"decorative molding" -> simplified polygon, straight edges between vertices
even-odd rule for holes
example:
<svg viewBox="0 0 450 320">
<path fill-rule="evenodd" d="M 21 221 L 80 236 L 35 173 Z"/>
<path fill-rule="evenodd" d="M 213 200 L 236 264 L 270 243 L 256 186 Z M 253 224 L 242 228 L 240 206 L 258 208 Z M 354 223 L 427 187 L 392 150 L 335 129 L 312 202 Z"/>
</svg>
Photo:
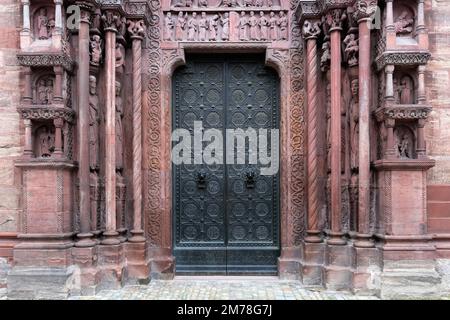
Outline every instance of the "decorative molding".
<svg viewBox="0 0 450 320">
<path fill-rule="evenodd" d="M 75 111 L 69 108 L 67 108 L 62 105 L 58 106 L 52 105 L 33 105 L 29 106 L 22 106 L 17 109 L 20 114 L 22 119 L 38 120 L 63 119 L 72 124 L 75 120 Z"/>
<path fill-rule="evenodd" d="M 66 70 L 70 72 L 73 70 L 74 62 L 72 58 L 68 55 L 64 53 L 19 53 L 17 56 L 19 66 L 20 65 L 30 67 L 41 67 L 58 66 L 62 66 Z"/>
<path fill-rule="evenodd" d="M 380 122 L 386 119 L 404 120 L 423 119 L 427 119 L 432 109 L 429 105 L 388 105 L 378 109 L 374 112 L 376 119 Z"/>
<path fill-rule="evenodd" d="M 334 9 L 342 9 L 347 7 L 353 4 L 354 0 L 317 0 L 317 4 L 318 6 L 323 12 Z"/>
<path fill-rule="evenodd" d="M 295 14 L 298 20 L 300 25 L 306 20 L 309 19 L 313 19 L 320 18 L 321 14 L 321 10 L 317 3 L 317 1 L 313 0 L 315 1 L 300 1 L 297 7 L 296 12 Z"/>
<path fill-rule="evenodd" d="M 420 52 L 385 52 L 376 58 L 375 61 L 377 71 L 384 69 L 386 65 L 399 65 L 406 66 L 423 65 L 427 64 L 431 56 L 430 52 L 426 51 Z"/>
</svg>

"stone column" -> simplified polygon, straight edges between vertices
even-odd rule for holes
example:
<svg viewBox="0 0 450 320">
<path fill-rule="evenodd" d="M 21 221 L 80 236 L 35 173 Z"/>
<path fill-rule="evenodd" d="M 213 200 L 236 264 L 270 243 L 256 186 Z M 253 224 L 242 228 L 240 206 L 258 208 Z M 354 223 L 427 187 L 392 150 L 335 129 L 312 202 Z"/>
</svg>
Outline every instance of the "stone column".
<svg viewBox="0 0 450 320">
<path fill-rule="evenodd" d="M 55 84 L 54 89 L 53 102 L 57 102 L 61 103 L 63 100 L 63 94 L 62 90 L 63 84 L 63 68 L 60 66 L 56 66 L 52 69 L 54 69 L 55 77 Z M 83 72 L 85 71 L 84 69 Z"/>
<path fill-rule="evenodd" d="M 424 132 L 424 128 L 426 121 L 426 119 L 419 119 L 417 125 L 417 153 L 418 159 L 425 159 L 427 158 L 426 153 L 426 149 Z"/>
<path fill-rule="evenodd" d="M 358 217 L 358 233 L 357 237 L 358 239 L 355 243 L 355 247 L 373 247 L 373 242 L 369 240 L 371 239 L 369 222 L 370 216 L 370 187 L 371 183 L 370 164 L 370 137 L 369 135 L 370 127 L 371 69 L 370 59 L 371 55 L 370 51 L 371 47 L 370 31 L 369 27 L 370 21 L 370 10 L 364 12 L 358 11 L 357 13 L 359 28 L 359 151 L 358 155 L 359 161 L 359 174 Z"/>
<path fill-rule="evenodd" d="M 395 69 L 395 66 L 393 65 L 388 65 L 385 67 L 386 81 L 386 88 L 385 95 L 386 101 L 388 101 L 395 102 L 394 93 L 393 77 L 393 73 Z"/>
<path fill-rule="evenodd" d="M 394 24 L 393 9 L 393 0 L 385 0 L 386 2 L 386 49 L 388 50 L 395 47 L 396 45 L 396 36 Z"/>
<path fill-rule="evenodd" d="M 64 124 L 64 120 L 61 118 L 57 118 L 53 121 L 55 128 L 55 143 L 54 156 L 58 158 L 62 158 L 63 157 L 62 140 L 62 128 Z"/>
<path fill-rule="evenodd" d="M 80 226 L 80 232 L 78 236 L 79 241 L 75 245 L 81 247 L 89 247 L 96 244 L 92 239 L 90 216 L 90 185 L 89 176 L 90 172 L 89 167 L 89 58 L 89 38 L 90 16 L 92 8 L 91 4 L 84 2 L 77 3 L 81 10 L 78 34 L 78 72 L 77 76 L 78 86 L 78 101 L 79 101 L 77 126 L 78 132 L 78 168 L 79 190 L 79 204 Z"/>
<path fill-rule="evenodd" d="M 131 36 L 132 41 L 133 77 L 133 163 L 133 228 L 131 231 L 132 236 L 128 241 L 135 242 L 145 242 L 142 226 L 142 142 L 142 121 L 141 108 L 142 86 L 142 77 L 141 73 L 142 67 L 141 55 L 142 42 L 144 35 L 144 26 L 142 20 L 134 21 L 129 19 L 128 24 L 128 30 Z"/>
<path fill-rule="evenodd" d="M 342 21 L 343 9 L 334 9 L 329 12 L 327 18 L 331 23 L 330 27 L 331 55 L 330 71 L 331 75 L 331 166 L 331 229 L 328 242 L 334 245 L 342 245 L 347 242 L 343 239 L 342 227 L 341 196 L 341 41 Z"/>
<path fill-rule="evenodd" d="M 61 34 L 63 29 L 62 18 L 62 0 L 54 0 L 55 6 L 55 31 L 60 34 Z"/>
<path fill-rule="evenodd" d="M 418 67 L 418 92 L 417 99 L 419 104 L 424 104 L 426 101 L 425 80 L 425 73 L 426 67 L 425 65 L 421 65 L 419 66 Z"/>
<path fill-rule="evenodd" d="M 25 133 L 24 153 L 24 157 L 29 158 L 30 158 L 33 156 L 33 152 L 32 133 L 32 124 L 30 119 L 24 119 Z"/>
<path fill-rule="evenodd" d="M 308 214 L 307 219 L 308 223 L 307 230 L 307 235 L 304 241 L 315 243 L 321 242 L 319 226 L 319 189 L 318 185 L 319 175 L 318 152 L 318 131 L 317 124 L 318 91 L 317 93 L 318 83 L 317 36 L 320 34 L 319 21 L 304 21 L 303 31 L 303 35 L 306 41 L 307 47 L 307 118 L 308 159 L 307 163 L 308 177 Z"/>
<path fill-rule="evenodd" d="M 417 24 L 416 31 L 419 33 L 425 32 L 425 28 L 424 5 L 424 0 L 418 0 L 417 15 Z"/>
<path fill-rule="evenodd" d="M 31 104 L 32 102 L 32 83 L 31 76 L 32 72 L 30 67 L 26 67 L 24 71 L 25 81 L 25 86 L 24 90 L 23 99 L 24 104 Z"/>
<path fill-rule="evenodd" d="M 22 31 L 26 32 L 30 32 L 30 4 L 29 0 L 22 0 L 23 10 L 23 26 Z"/>
<path fill-rule="evenodd" d="M 101 17 L 104 23 L 105 41 L 105 86 L 106 90 L 105 105 L 106 111 L 105 118 L 105 200 L 106 222 L 106 230 L 104 233 L 104 239 L 101 244 L 111 245 L 119 244 L 116 222 L 116 166 L 115 151 L 116 147 L 115 142 L 116 135 L 115 134 L 115 80 L 115 53 L 117 26 L 119 18 L 113 11 L 108 11 Z"/>
</svg>

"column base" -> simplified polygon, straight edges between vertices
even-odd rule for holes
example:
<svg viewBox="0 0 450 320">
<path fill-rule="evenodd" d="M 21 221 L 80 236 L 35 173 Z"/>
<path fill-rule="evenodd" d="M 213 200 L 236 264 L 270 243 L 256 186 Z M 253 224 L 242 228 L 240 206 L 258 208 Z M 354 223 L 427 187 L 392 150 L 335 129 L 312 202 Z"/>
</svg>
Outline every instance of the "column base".
<svg viewBox="0 0 450 320">
<path fill-rule="evenodd" d="M 380 277 L 382 268 L 381 251 L 377 248 L 366 248 L 358 247 L 354 249 L 355 255 L 355 269 L 353 275 L 353 293 L 360 295 L 379 295 L 380 291 Z"/>
<path fill-rule="evenodd" d="M 301 247 L 289 247 L 287 248 L 282 248 L 280 257 L 278 260 L 278 273 L 280 279 L 291 280 L 301 280 Z"/>
<path fill-rule="evenodd" d="M 345 245 L 347 244 L 347 240 L 343 238 L 345 234 L 341 232 L 327 231 L 328 238 L 326 241 L 328 244 L 333 245 Z"/>
<path fill-rule="evenodd" d="M 97 290 L 108 289 L 106 290 L 114 289 L 118 289 L 122 287 L 124 283 L 124 279 L 123 252 L 123 245 L 107 245 L 103 244 L 98 247 L 98 263 L 97 261 L 98 270 L 97 277 L 98 281 Z"/>
<path fill-rule="evenodd" d="M 101 244 L 104 245 L 115 245 L 120 244 L 120 242 L 119 237 L 118 239 L 119 233 L 116 231 L 105 231 L 103 234 L 103 240 L 101 240 Z"/>
<path fill-rule="evenodd" d="M 326 243 L 310 243 L 306 242 L 304 245 L 303 257 L 302 270 L 302 280 L 304 285 L 311 286 L 324 286 L 324 267 L 325 261 Z"/>
<path fill-rule="evenodd" d="M 352 286 L 353 275 L 352 271 L 353 263 L 353 257 L 354 253 L 352 247 L 345 245 L 328 245 L 326 255 L 325 280 L 326 288 L 333 290 L 351 290 Z"/>
<path fill-rule="evenodd" d="M 175 258 L 172 254 L 171 248 L 149 248 L 149 255 L 150 275 L 152 279 L 159 279 L 168 280 L 173 279 L 175 272 Z"/>
<path fill-rule="evenodd" d="M 372 239 L 372 235 L 368 234 L 363 234 L 357 233 L 356 236 L 356 238 L 354 242 L 354 246 L 358 248 L 373 248 L 375 247 L 374 243 Z"/>
<path fill-rule="evenodd" d="M 144 236 L 144 231 L 142 230 L 136 230 L 134 229 L 130 231 L 132 235 L 128 240 L 130 242 L 134 243 L 145 242 L 146 240 Z"/>
<path fill-rule="evenodd" d="M 127 262 L 126 269 L 126 283 L 131 284 L 147 284 L 150 280 L 150 267 L 147 261 L 146 262 L 145 249 L 146 245 L 145 242 L 139 242 L 135 243 L 129 242 L 124 244 L 124 254 Z"/>
<path fill-rule="evenodd" d="M 78 234 L 77 235 L 78 241 L 73 244 L 77 247 L 91 247 L 96 245 L 97 243 L 97 241 L 93 240 L 93 233 L 80 233 Z"/>
</svg>

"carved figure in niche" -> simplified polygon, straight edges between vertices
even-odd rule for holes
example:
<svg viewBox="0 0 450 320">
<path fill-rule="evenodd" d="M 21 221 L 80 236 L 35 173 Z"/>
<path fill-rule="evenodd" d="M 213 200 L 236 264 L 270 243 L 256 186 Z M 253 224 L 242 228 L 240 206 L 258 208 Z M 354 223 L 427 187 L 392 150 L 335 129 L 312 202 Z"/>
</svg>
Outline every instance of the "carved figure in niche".
<svg viewBox="0 0 450 320">
<path fill-rule="evenodd" d="M 115 67 L 118 68 L 124 65 L 125 61 L 125 51 L 124 46 L 120 43 L 117 42 L 116 44 L 115 55 Z"/>
<path fill-rule="evenodd" d="M 48 33 L 50 37 L 54 32 L 55 26 L 55 20 L 53 19 L 49 19 L 48 26 Z"/>
<path fill-rule="evenodd" d="M 413 30 L 414 19 L 409 17 L 409 14 L 407 10 L 404 10 L 397 18 L 394 23 L 394 26 L 396 34 L 408 34 L 412 32 Z"/>
<path fill-rule="evenodd" d="M 400 158 L 411 158 L 411 156 L 409 152 L 409 149 L 410 143 L 407 135 L 403 135 L 400 142 L 398 146 Z"/>
<path fill-rule="evenodd" d="M 269 21 L 265 16 L 263 11 L 260 12 L 260 17 L 258 21 L 258 24 L 260 28 L 260 39 L 264 41 L 268 40 L 268 31 Z"/>
<path fill-rule="evenodd" d="M 47 126 L 42 126 L 37 130 L 38 144 L 38 156 L 41 157 L 50 157 L 54 150 L 54 135 L 51 131 Z"/>
<path fill-rule="evenodd" d="M 321 70 L 324 72 L 328 70 L 329 68 L 329 63 L 331 59 L 330 45 L 331 44 L 327 41 L 323 43 L 322 47 L 321 66 Z"/>
<path fill-rule="evenodd" d="M 223 17 L 221 14 L 219 14 L 220 18 L 220 22 L 222 27 L 222 32 L 221 39 L 225 41 L 229 39 L 229 29 L 230 31 L 229 24 L 230 24 L 229 13 L 227 12 L 225 12 Z"/>
<path fill-rule="evenodd" d="M 209 39 L 210 41 L 214 41 L 217 39 L 218 21 L 219 17 L 216 13 L 212 18 L 209 19 Z"/>
<path fill-rule="evenodd" d="M 273 1 L 272 0 L 268 0 L 267 2 L 267 6 L 270 7 L 274 6 L 273 5 Z"/>
<path fill-rule="evenodd" d="M 93 16 L 92 23 L 92 29 L 96 30 L 100 30 L 101 24 L 101 13 L 99 9 L 97 9 L 94 14 Z"/>
<path fill-rule="evenodd" d="M 397 155 L 399 158 L 406 159 L 411 159 L 414 157 L 413 152 L 414 143 L 414 138 L 412 133 L 408 128 L 404 126 L 400 126 L 395 130 L 396 142 L 396 148 Z"/>
<path fill-rule="evenodd" d="M 351 168 L 354 169 L 358 168 L 358 161 L 359 139 L 359 83 L 358 79 L 354 79 L 351 83 L 351 93 L 352 99 L 351 97 L 350 114 L 350 137 L 351 141 L 350 142 L 351 164 Z"/>
<path fill-rule="evenodd" d="M 91 75 L 89 78 L 89 141 L 89 148 L 90 166 L 91 170 L 97 170 L 99 165 L 98 159 L 99 155 L 99 124 L 100 120 L 99 113 L 98 98 L 96 88 L 96 77 Z"/>
<path fill-rule="evenodd" d="M 93 35 L 90 42 L 91 54 L 91 64 L 95 65 L 99 65 L 101 59 L 102 53 L 101 43 L 101 39 L 99 35 Z"/>
<path fill-rule="evenodd" d="M 255 0 L 255 6 L 258 7 L 262 7 L 263 5 L 263 0 Z"/>
<path fill-rule="evenodd" d="M 248 21 L 250 28 L 250 40 L 256 41 L 259 40 L 258 27 L 258 20 L 255 16 L 253 11 L 250 12 L 250 17 Z"/>
<path fill-rule="evenodd" d="M 187 12 L 186 15 L 183 15 L 183 12 L 179 12 L 176 24 L 176 40 L 180 41 L 184 39 L 185 33 L 186 24 L 187 18 Z"/>
<path fill-rule="evenodd" d="M 188 21 L 188 40 L 193 41 L 195 41 L 197 36 L 198 28 L 197 14 L 194 12 L 193 11 L 192 16 Z"/>
<path fill-rule="evenodd" d="M 38 27 L 38 37 L 40 40 L 44 40 L 49 38 L 49 34 L 48 29 L 49 20 L 47 16 L 47 9 L 42 7 L 39 11 L 37 29 Z"/>
<path fill-rule="evenodd" d="M 278 21 L 276 17 L 274 12 L 270 12 L 269 24 L 270 28 L 270 40 L 274 41 L 278 40 Z"/>
<path fill-rule="evenodd" d="M 400 104 L 400 95 L 401 89 L 399 85 L 398 86 L 398 81 L 395 77 L 393 81 L 394 95 L 394 100 L 396 104 Z"/>
<path fill-rule="evenodd" d="M 201 17 L 198 22 L 199 32 L 199 41 L 203 41 L 207 40 L 207 31 L 209 26 L 208 23 L 206 16 L 206 12 L 202 12 L 201 15 Z"/>
<path fill-rule="evenodd" d="M 245 7 L 249 7 L 253 6 L 253 0 L 244 0 L 244 5 Z"/>
<path fill-rule="evenodd" d="M 248 40 L 248 35 L 247 37 L 248 31 L 247 33 L 248 28 L 248 24 L 249 24 L 248 20 L 244 11 L 242 11 L 240 16 L 238 24 L 239 32 L 239 38 L 241 41 L 245 41 Z"/>
<path fill-rule="evenodd" d="M 175 22 L 173 18 L 172 17 L 171 12 L 168 12 L 164 20 L 164 24 L 165 26 L 164 31 L 165 35 L 164 40 L 169 41 L 173 41 L 174 39 Z"/>
<path fill-rule="evenodd" d="M 343 42 L 345 46 L 344 52 L 345 52 L 347 60 L 348 65 L 350 66 L 354 66 L 358 64 L 358 56 L 359 48 L 358 41 L 355 36 L 355 34 L 348 34 L 344 40 Z"/>
<path fill-rule="evenodd" d="M 118 35 L 124 38 L 126 34 L 126 17 L 124 16 L 119 20 L 117 21 L 117 25 Z"/>
<path fill-rule="evenodd" d="M 123 108 L 122 99 L 120 95 L 121 90 L 121 86 L 120 82 L 116 81 L 115 88 L 115 96 L 116 94 L 115 102 L 116 118 L 115 116 L 116 125 L 115 123 L 116 142 L 115 140 L 116 146 L 116 169 L 121 170 L 123 167 L 123 129 L 122 124 L 123 112 Z"/>
<path fill-rule="evenodd" d="M 288 38 L 288 21 L 287 17 L 283 11 L 280 11 L 279 14 L 279 19 L 277 23 L 279 25 L 280 29 L 280 35 L 279 40 L 287 40 Z"/>
<path fill-rule="evenodd" d="M 47 103 L 51 103 L 53 99 L 53 80 L 51 79 L 47 79 L 46 82 L 46 95 Z"/>
<path fill-rule="evenodd" d="M 46 83 L 45 79 L 40 79 L 38 83 L 37 89 L 38 97 L 38 103 L 43 104 L 47 104 L 49 103 L 47 93 Z"/>
<path fill-rule="evenodd" d="M 208 7 L 208 1 L 206 0 L 198 0 L 198 6 L 201 7 Z"/>
<path fill-rule="evenodd" d="M 407 76 L 406 76 L 401 79 L 401 83 L 399 89 L 400 100 L 400 104 L 413 104 L 413 84 L 411 78 Z"/>
</svg>

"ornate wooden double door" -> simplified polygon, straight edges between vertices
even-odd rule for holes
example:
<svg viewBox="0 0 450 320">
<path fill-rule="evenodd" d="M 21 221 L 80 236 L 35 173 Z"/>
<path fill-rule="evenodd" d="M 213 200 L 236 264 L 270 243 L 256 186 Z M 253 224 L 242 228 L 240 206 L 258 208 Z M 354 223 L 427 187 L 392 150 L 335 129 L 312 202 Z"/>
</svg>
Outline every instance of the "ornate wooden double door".
<svg viewBox="0 0 450 320">
<path fill-rule="evenodd" d="M 279 79 L 274 71 L 264 66 L 263 56 L 249 57 L 221 56 L 208 57 L 198 56 L 187 57 L 187 64 L 176 71 L 173 78 L 173 129 L 186 129 L 191 135 L 191 163 L 173 164 L 173 253 L 176 258 L 176 273 L 219 274 L 276 274 L 280 246 L 279 205 L 279 173 L 272 175 L 261 175 L 261 161 L 250 163 L 249 152 L 254 152 L 255 145 L 246 140 L 245 147 L 245 164 L 238 163 L 236 155 L 233 162 L 227 161 L 226 146 L 230 142 L 226 132 L 230 129 L 255 130 L 258 134 L 266 130 L 272 134 L 278 134 L 279 124 Z M 222 139 L 223 150 L 207 149 L 213 140 L 207 132 L 211 130 Z M 194 146 L 199 124 L 205 141 L 199 143 L 204 155 L 199 157 L 199 148 Z M 204 161 L 207 152 L 224 161 L 216 163 Z M 238 155 L 238 143 L 234 140 L 232 150 Z M 270 155 L 272 144 L 268 136 L 267 150 Z M 174 147 L 181 139 L 173 142 Z"/>
</svg>

